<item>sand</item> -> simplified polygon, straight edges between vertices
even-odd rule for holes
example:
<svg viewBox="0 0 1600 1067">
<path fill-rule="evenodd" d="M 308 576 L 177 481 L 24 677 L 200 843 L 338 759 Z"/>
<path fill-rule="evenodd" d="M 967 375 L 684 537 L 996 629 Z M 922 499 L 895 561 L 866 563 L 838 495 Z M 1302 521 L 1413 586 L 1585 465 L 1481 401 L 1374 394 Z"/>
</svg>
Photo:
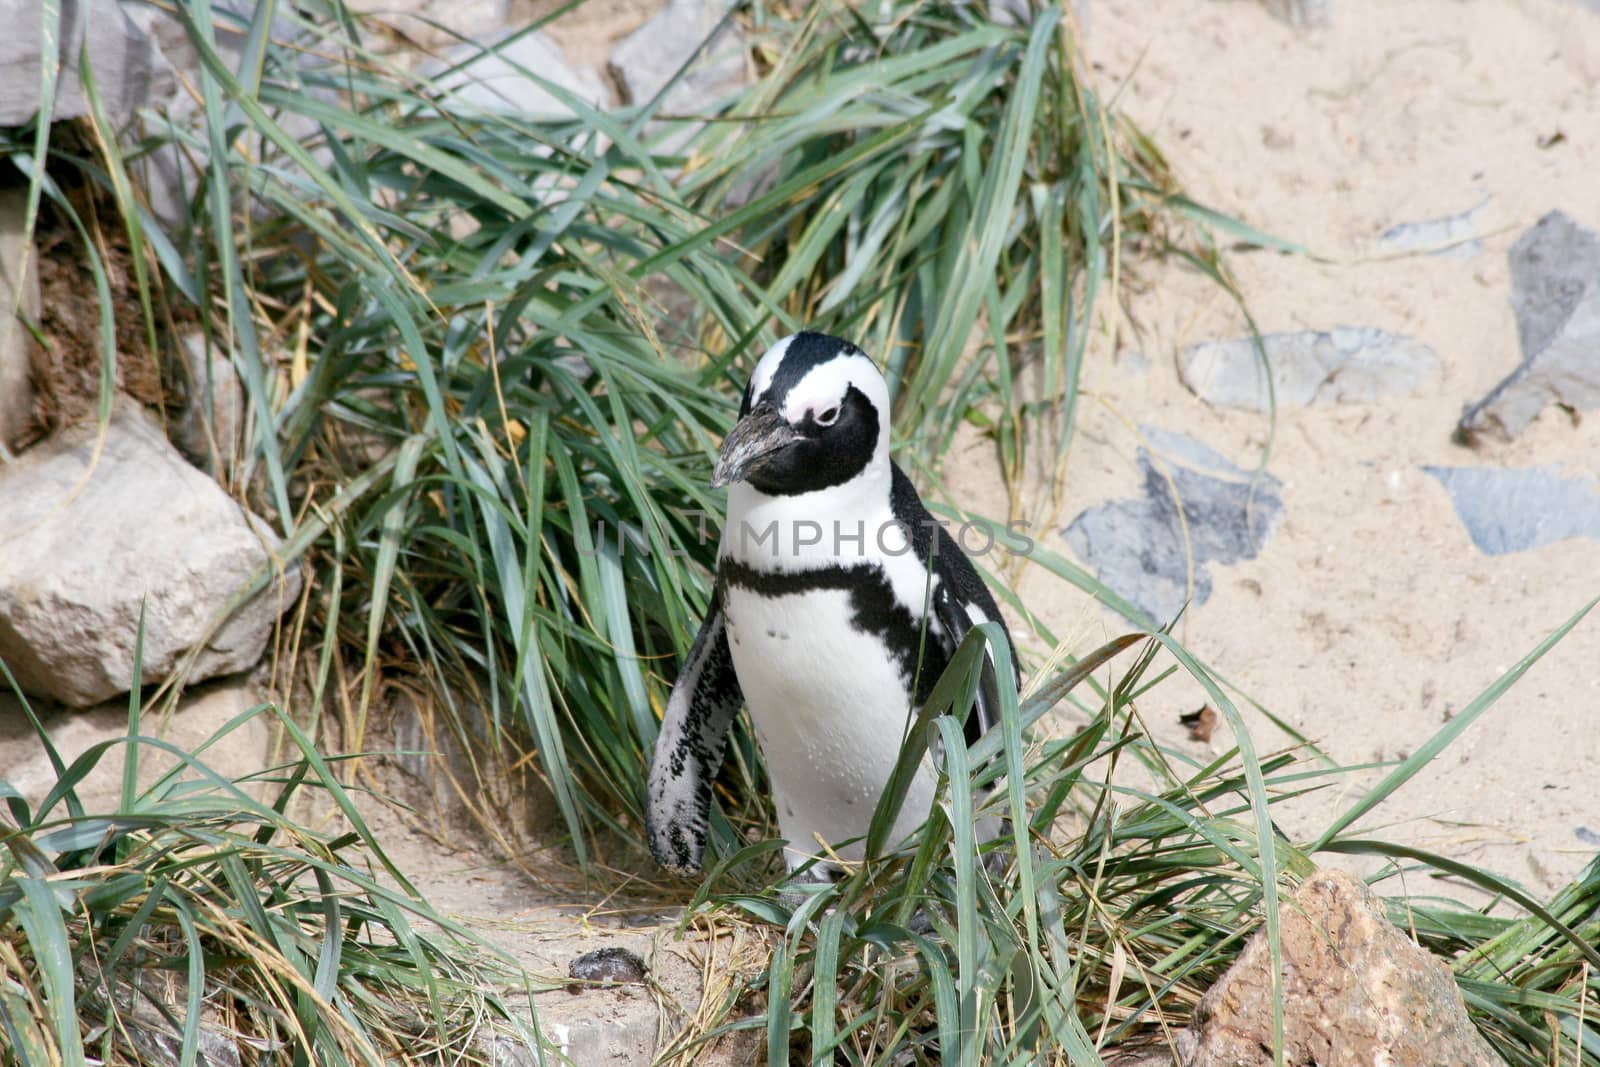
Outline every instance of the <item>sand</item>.
<svg viewBox="0 0 1600 1067">
<path fill-rule="evenodd" d="M 1600 17 L 1556 0 L 1337 0 L 1331 27 L 1296 31 L 1248 0 L 1096 0 L 1086 50 L 1102 88 L 1161 145 L 1192 196 L 1270 233 L 1304 243 L 1319 259 L 1251 251 L 1227 259 L 1263 332 L 1371 325 L 1419 339 L 1440 354 L 1443 374 L 1419 395 L 1367 405 L 1280 411 L 1267 470 L 1282 481 L 1286 515 L 1258 559 L 1212 569 L 1216 591 L 1179 626 L 1179 637 L 1226 679 L 1345 764 L 1406 757 L 1600 590 L 1600 542 L 1578 539 L 1492 558 L 1477 551 L 1427 464 L 1523 467 L 1562 463 L 1567 474 L 1600 474 L 1600 422 L 1549 409 L 1511 444 L 1488 441 L 1471 450 L 1451 442 L 1455 420 L 1520 359 L 1505 254 L 1517 235 L 1552 208 L 1600 228 Z M 1584 622 L 1419 776 L 1359 825 L 1392 840 L 1416 844 L 1515 879 L 1543 897 L 1596 856 L 1590 833 L 1600 832 L 1600 617 Z M 1248 467 L 1258 463 L 1271 428 L 1266 416 L 1210 408 L 1179 384 L 1174 358 L 1186 344 L 1243 335 L 1245 320 L 1216 286 L 1177 263 L 1138 263 L 1113 352 L 1108 314 L 1082 378 L 1085 400 L 1068 468 L 1061 518 L 1137 490 L 1138 424 L 1186 432 Z M 1083 650 L 1124 629 L 1117 619 L 1038 567 L 1027 568 L 1018 590 L 1029 607 Z M 1483 249 L 1470 259 L 1380 251 L 1377 236 L 1395 224 L 1465 212 L 1477 206 Z M 1205 702 L 1197 686 L 1176 678 L 1140 705 L 1159 740 L 1199 756 L 1232 743 L 1223 729 L 1206 745 L 1189 740 L 1176 716 Z M 986 449 L 971 441 L 945 464 L 952 497 L 976 512 L 1005 513 Z M 1376 770 L 1350 776 L 1344 789 L 1296 802 L 1281 819 L 1292 838 L 1309 839 L 1378 777 Z M 1268 752 L 1290 741 L 1263 716 L 1246 712 L 1257 748 Z"/>
</svg>

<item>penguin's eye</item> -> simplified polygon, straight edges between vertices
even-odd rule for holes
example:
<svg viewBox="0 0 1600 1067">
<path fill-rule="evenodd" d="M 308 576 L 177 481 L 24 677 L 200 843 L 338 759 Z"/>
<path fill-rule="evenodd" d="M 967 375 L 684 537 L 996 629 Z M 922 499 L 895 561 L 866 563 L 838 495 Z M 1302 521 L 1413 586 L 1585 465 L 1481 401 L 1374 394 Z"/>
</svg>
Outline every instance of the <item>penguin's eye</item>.
<svg viewBox="0 0 1600 1067">
<path fill-rule="evenodd" d="M 840 413 L 840 409 L 837 405 L 818 414 L 814 417 L 816 424 L 824 427 L 833 425 L 837 420 Z"/>
</svg>

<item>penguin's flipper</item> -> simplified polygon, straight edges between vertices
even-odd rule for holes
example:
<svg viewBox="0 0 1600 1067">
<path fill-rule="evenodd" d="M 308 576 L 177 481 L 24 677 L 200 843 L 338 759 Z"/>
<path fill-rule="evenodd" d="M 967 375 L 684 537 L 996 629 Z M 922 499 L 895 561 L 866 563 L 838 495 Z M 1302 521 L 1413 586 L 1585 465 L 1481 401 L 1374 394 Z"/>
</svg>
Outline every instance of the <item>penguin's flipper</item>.
<svg viewBox="0 0 1600 1067">
<path fill-rule="evenodd" d="M 964 725 L 964 734 L 969 745 L 974 743 L 1000 721 L 1000 701 L 997 677 L 993 656 L 986 648 L 974 706 Z M 952 591 L 950 582 L 941 582 L 932 596 L 934 613 L 943 631 L 947 656 L 953 656 L 957 647 L 973 627 L 974 620 L 967 605 L 960 602 Z M 961 556 L 960 563 L 970 567 L 965 558 Z M 980 618 L 977 622 L 988 621 Z"/>
<path fill-rule="evenodd" d="M 720 585 L 714 592 L 709 610 L 671 693 L 654 750 L 648 783 L 646 814 L 648 845 L 658 863 L 677 874 L 692 874 L 700 869 L 706 841 L 713 782 L 723 757 L 728 731 L 744 699 L 729 651 Z"/>
</svg>

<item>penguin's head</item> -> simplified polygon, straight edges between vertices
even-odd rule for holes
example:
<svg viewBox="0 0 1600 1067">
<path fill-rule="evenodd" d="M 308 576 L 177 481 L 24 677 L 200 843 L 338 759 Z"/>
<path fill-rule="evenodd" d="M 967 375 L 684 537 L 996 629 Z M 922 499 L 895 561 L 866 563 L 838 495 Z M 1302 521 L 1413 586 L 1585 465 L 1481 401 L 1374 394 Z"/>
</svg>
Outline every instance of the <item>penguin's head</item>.
<svg viewBox="0 0 1600 1067">
<path fill-rule="evenodd" d="M 713 488 L 743 482 L 768 495 L 794 495 L 844 485 L 870 469 L 888 473 L 888 388 L 872 360 L 848 341 L 812 332 L 800 332 L 778 341 L 759 361 L 744 394 L 739 420 L 725 439 L 711 481 Z"/>
</svg>

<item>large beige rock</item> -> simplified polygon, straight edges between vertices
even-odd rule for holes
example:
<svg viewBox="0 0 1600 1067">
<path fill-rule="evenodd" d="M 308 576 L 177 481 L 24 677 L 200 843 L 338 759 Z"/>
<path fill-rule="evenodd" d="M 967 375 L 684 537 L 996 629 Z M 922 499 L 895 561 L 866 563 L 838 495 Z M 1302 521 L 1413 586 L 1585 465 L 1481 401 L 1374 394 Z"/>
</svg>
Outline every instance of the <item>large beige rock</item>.
<svg viewBox="0 0 1600 1067">
<path fill-rule="evenodd" d="M 1360 880 L 1342 871 L 1326 870 L 1313 875 L 1280 909 L 1283 967 L 1284 1064 L 1301 1067 L 1502 1067 L 1502 1062 L 1467 1017 L 1463 1000 L 1449 969 L 1386 920 L 1381 903 Z M 1198 1040 L 1184 1052 L 1183 1067 L 1270 1067 L 1273 1063 L 1272 982 L 1269 950 L 1264 929 L 1248 942 L 1237 961 L 1201 1000 L 1191 1032 Z"/>
<path fill-rule="evenodd" d="M 300 574 L 292 566 L 212 630 L 228 606 L 271 561 L 281 542 L 274 534 L 178 454 L 149 415 L 133 403 L 120 399 L 98 454 L 94 424 L 71 428 L 0 468 L 0 654 L 25 689 L 76 706 L 90 706 L 127 691 L 134 680 L 134 655 L 141 605 L 146 613 L 141 685 L 166 680 L 195 646 L 201 646 L 186 679 L 191 682 L 252 667 L 260 658 L 279 614 L 299 596 Z"/>
</svg>

